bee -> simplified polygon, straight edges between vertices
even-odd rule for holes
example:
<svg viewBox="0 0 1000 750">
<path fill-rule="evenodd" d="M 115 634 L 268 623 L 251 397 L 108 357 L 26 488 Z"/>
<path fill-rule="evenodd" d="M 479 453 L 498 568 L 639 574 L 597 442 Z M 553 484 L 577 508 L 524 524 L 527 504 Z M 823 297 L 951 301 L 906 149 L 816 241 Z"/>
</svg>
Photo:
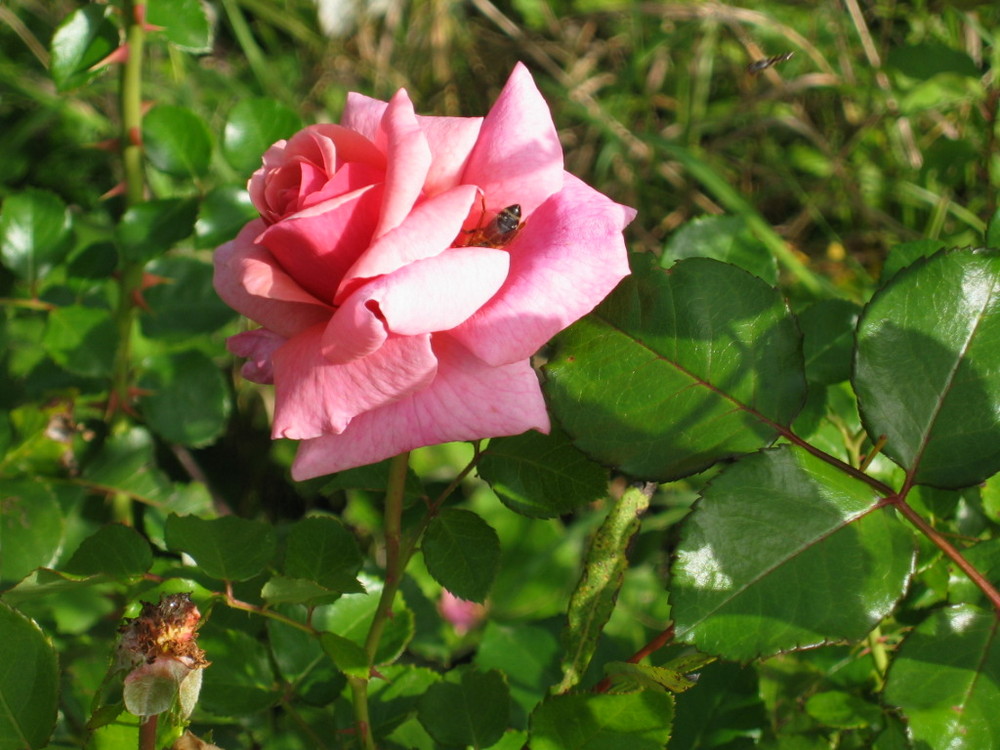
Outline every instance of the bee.
<svg viewBox="0 0 1000 750">
<path fill-rule="evenodd" d="M 767 58 L 754 61 L 749 64 L 746 69 L 748 73 L 755 74 L 759 73 L 768 68 L 791 59 L 794 55 L 794 51 L 789 52 Z"/>
<path fill-rule="evenodd" d="M 501 210 L 486 226 L 468 231 L 469 236 L 463 241 L 462 245 L 494 248 L 502 248 L 509 244 L 521 229 L 521 204 L 513 204 Z M 483 208 L 485 214 L 485 204 Z"/>
</svg>

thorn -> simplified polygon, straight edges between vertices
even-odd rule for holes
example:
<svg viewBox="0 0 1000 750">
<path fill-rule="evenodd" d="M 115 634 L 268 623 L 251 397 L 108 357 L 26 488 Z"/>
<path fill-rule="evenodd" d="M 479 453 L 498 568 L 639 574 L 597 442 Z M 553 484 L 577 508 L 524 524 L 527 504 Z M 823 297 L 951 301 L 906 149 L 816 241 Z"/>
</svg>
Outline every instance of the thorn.
<svg viewBox="0 0 1000 750">
<path fill-rule="evenodd" d="M 95 71 L 105 66 L 113 64 L 124 64 L 129 58 L 128 44 L 123 44 L 116 49 L 104 58 L 89 68 L 88 71 Z"/>
<path fill-rule="evenodd" d="M 127 135 L 130 145 L 140 147 L 142 147 L 142 137 L 140 129 L 137 127 L 132 127 L 128 129 Z"/>
<path fill-rule="evenodd" d="M 114 186 L 100 197 L 100 200 L 106 200 L 126 193 L 127 187 L 126 183 L 123 181 Z"/>
</svg>

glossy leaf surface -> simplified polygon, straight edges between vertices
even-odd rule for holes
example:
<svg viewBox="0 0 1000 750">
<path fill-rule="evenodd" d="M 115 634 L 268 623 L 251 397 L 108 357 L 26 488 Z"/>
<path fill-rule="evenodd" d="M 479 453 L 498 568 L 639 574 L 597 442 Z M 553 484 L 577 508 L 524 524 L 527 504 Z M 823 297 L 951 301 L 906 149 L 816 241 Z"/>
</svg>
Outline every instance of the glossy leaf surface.
<svg viewBox="0 0 1000 750">
<path fill-rule="evenodd" d="M 580 506 L 601 499 L 607 492 L 608 472 L 577 450 L 561 430 L 555 427 L 549 436 L 531 430 L 521 435 L 492 439 L 477 467 L 480 476 L 486 480 L 503 503 L 512 510 L 530 517 L 549 518 L 567 513 Z"/>
<path fill-rule="evenodd" d="M 0 750 L 35 750 L 46 746 L 55 725 L 57 709 L 57 695 L 59 679 L 56 652 L 36 624 L 17 611 L 0 601 L 0 707 Z"/>
<path fill-rule="evenodd" d="M 937 611 L 914 630 L 903 643 L 890 671 L 885 692 L 886 701 L 900 708 L 908 720 L 910 733 L 917 746 L 970 750 L 1000 746 L 1000 725 L 997 721 L 997 707 L 1000 703 L 1000 641 L 997 636 L 1000 623 L 995 614 L 967 605 Z"/>
<path fill-rule="evenodd" d="M 673 697 L 667 693 L 646 691 L 619 695 L 605 694 L 573 694 L 550 697 L 534 711 L 531 718 L 531 750 L 640 750 L 662 750 L 670 737 L 674 708 Z"/>
<path fill-rule="evenodd" d="M 223 140 L 223 154 L 232 167 L 248 174 L 260 167 L 262 154 L 277 141 L 291 136 L 302 127 L 301 117 L 292 109 L 275 100 L 261 97 L 242 100 L 235 105 L 230 112 L 225 125 Z"/>
<path fill-rule="evenodd" d="M 22 279 L 34 283 L 47 274 L 62 258 L 70 248 L 72 223 L 70 213 L 62 199 L 49 191 L 33 189 L 11 195 L 5 198 L 0 209 L 0 259 L 5 267 Z"/>
<path fill-rule="evenodd" d="M 667 272 L 649 268 L 644 258 L 636 258 L 634 274 L 625 280 L 599 309 L 556 338 L 555 351 L 546 368 L 546 391 L 556 418 L 585 453 L 632 476 L 663 481 L 695 473 L 720 460 L 757 449 L 771 442 L 778 434 L 775 425 L 788 425 L 804 400 L 805 385 L 799 332 L 778 292 L 744 270 L 717 261 L 697 258 L 679 262 Z"/>
<path fill-rule="evenodd" d="M 1000 469 L 1000 355 L 1000 252 L 960 250 L 940 253 L 913 265 L 900 273 L 868 303 L 859 323 L 854 378 L 863 423 L 871 438 L 886 435 L 885 453 L 910 473 L 916 483 L 953 488 L 979 483 Z"/>
<path fill-rule="evenodd" d="M 695 645 L 702 651 L 740 661 L 835 640 L 861 638 L 890 611 L 902 595 L 915 558 L 911 534 L 888 511 L 876 508 L 880 498 L 871 487 L 798 448 L 783 446 L 741 459 L 712 481 L 685 523 L 673 570 L 671 601 L 678 639 Z"/>
</svg>

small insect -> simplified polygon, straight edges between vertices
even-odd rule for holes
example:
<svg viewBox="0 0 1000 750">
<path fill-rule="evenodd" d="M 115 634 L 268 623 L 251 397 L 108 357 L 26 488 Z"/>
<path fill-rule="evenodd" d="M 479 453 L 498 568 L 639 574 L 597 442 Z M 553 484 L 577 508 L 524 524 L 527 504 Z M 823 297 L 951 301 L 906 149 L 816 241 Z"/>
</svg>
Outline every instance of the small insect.
<svg viewBox="0 0 1000 750">
<path fill-rule="evenodd" d="M 775 65 L 786 61 L 790 59 L 794 56 L 794 50 L 783 54 L 773 56 L 768 58 L 754 61 L 749 64 L 746 69 L 748 73 L 755 74 Z"/>
<path fill-rule="evenodd" d="M 513 204 L 501 210 L 485 227 L 474 229 L 467 232 L 470 236 L 463 242 L 463 246 L 473 246 L 495 248 L 502 248 L 511 242 L 521 228 L 521 205 Z"/>
</svg>

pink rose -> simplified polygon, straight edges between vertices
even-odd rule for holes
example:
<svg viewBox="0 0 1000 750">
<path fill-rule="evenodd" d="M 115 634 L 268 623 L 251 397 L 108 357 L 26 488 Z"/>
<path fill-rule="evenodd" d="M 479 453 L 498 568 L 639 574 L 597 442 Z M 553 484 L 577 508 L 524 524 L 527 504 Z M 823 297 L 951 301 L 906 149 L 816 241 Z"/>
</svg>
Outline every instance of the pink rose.
<svg viewBox="0 0 1000 750">
<path fill-rule="evenodd" d="M 549 429 L 549 419 L 530 357 L 552 336 L 593 309 L 629 271 L 622 231 L 635 215 L 564 171 L 560 144 L 547 107 L 525 66 L 518 64 L 486 118 L 423 117 L 415 115 L 408 94 L 401 89 L 388 103 L 350 93 L 340 125 L 314 125 L 271 147 L 249 183 L 250 196 L 261 215 L 215 253 L 215 289 L 228 304 L 263 327 L 230 338 L 230 351 L 249 358 L 242 374 L 255 381 L 276 384 L 273 436 L 302 440 L 291 474 L 300 480 L 378 461 L 418 446 Z M 522 221 L 516 231 L 492 232 L 495 216 L 517 203 Z"/>
</svg>

